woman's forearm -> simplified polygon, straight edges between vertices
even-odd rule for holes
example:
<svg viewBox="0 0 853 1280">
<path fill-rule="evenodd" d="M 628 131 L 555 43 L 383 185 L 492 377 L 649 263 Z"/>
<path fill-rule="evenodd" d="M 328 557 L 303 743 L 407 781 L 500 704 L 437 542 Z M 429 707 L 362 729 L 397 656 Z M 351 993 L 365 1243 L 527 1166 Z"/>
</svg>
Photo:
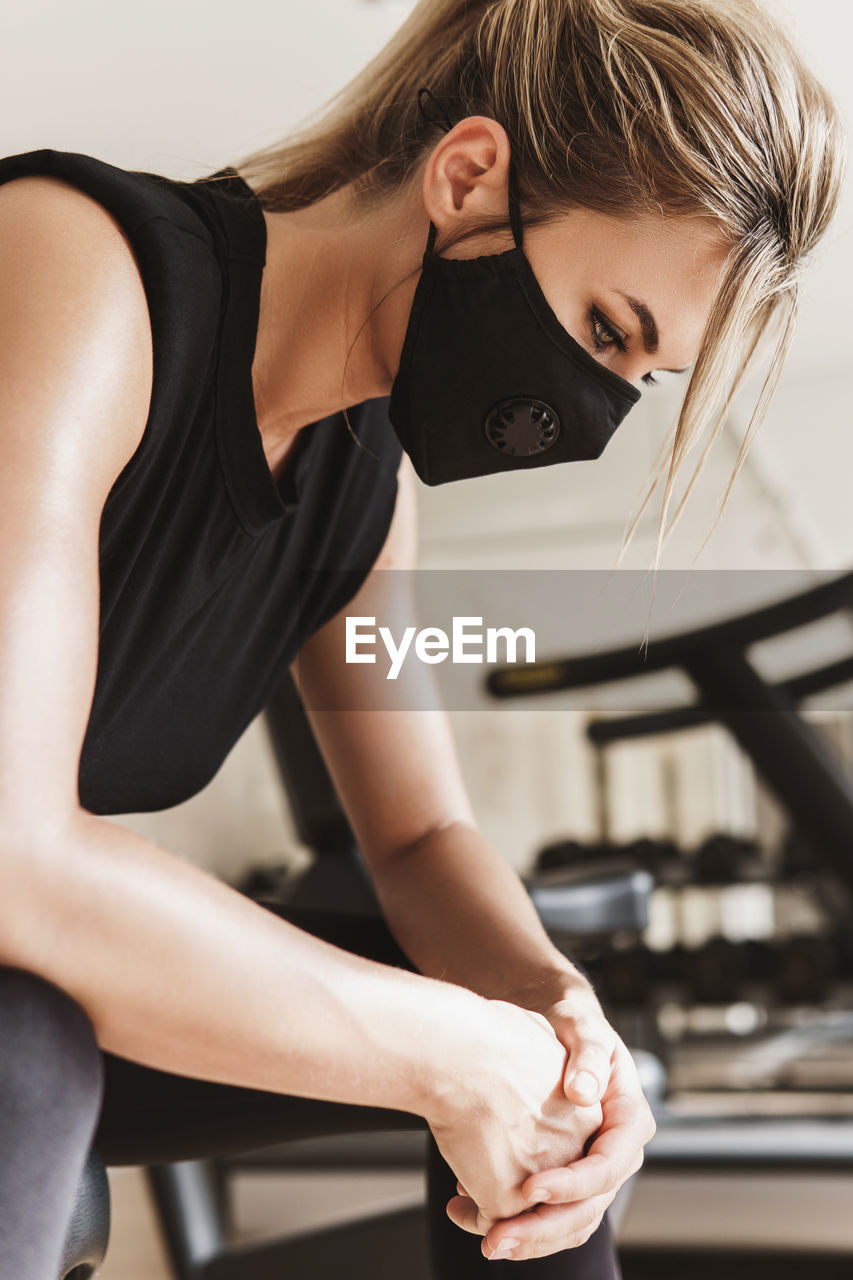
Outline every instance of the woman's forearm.
<svg viewBox="0 0 853 1280">
<path fill-rule="evenodd" d="M 487 997 L 514 1001 L 540 1011 L 560 997 L 568 984 L 588 985 L 568 959 L 549 941 L 519 876 L 478 831 L 461 822 L 433 832 L 417 843 L 370 866 L 385 916 L 398 942 L 422 972 L 464 986 Z"/>
<path fill-rule="evenodd" d="M 486 1004 L 468 991 L 356 957 L 303 932 L 196 867 L 104 819 L 83 812 L 73 830 L 65 829 L 57 847 L 32 849 L 28 858 L 0 858 L 0 962 L 37 972 L 75 998 L 91 1018 L 101 1048 L 144 1064 L 189 1076 L 327 1100 L 388 1107 L 427 1115 L 432 1097 L 453 1086 L 452 1067 Z"/>
</svg>

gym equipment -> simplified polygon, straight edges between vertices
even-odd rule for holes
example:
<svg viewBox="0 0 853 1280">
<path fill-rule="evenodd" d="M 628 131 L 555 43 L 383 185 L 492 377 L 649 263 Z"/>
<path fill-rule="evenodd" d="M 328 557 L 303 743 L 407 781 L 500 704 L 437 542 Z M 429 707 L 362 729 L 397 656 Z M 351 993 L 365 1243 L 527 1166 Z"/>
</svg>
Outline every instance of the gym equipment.
<svg viewBox="0 0 853 1280">
<path fill-rule="evenodd" d="M 110 1193 L 106 1171 L 98 1152 L 91 1150 L 77 1192 L 74 1209 L 63 1249 L 59 1280 L 88 1280 L 95 1275 L 106 1254 L 110 1230 Z"/>
<path fill-rule="evenodd" d="M 749 879 L 762 879 L 762 868 L 757 844 L 753 841 L 724 833 L 708 836 L 691 856 L 693 876 L 697 882 L 712 885 L 722 885 Z"/>
<path fill-rule="evenodd" d="M 662 1057 L 668 1072 L 668 1095 L 656 1111 L 658 1133 L 645 1152 L 648 1172 L 853 1171 L 853 1013 L 853 948 L 850 925 L 853 878 L 853 779 L 843 760 L 798 709 L 802 699 L 853 680 L 853 658 L 844 658 L 771 684 L 750 661 L 751 646 L 853 606 L 853 574 L 848 573 L 786 600 L 700 629 L 650 640 L 646 649 L 621 649 L 544 661 L 538 670 L 498 667 L 488 674 L 485 686 L 494 698 L 533 696 L 625 680 L 674 667 L 690 677 L 697 692 L 693 704 L 591 720 L 588 739 L 601 752 L 614 742 L 674 732 L 714 721 L 728 727 L 790 819 L 790 830 L 775 854 L 727 833 L 710 836 L 696 849 L 680 851 L 666 842 L 643 839 L 621 847 L 561 842 L 542 850 L 540 865 L 594 866 L 600 856 L 654 869 L 658 890 L 669 896 L 676 935 L 668 947 L 652 951 L 641 938 L 626 949 L 587 953 L 582 940 L 577 953 L 621 1031 L 627 1024 Z M 625 1279 L 728 1276 L 729 1280 L 850 1275 L 851 1255 L 749 1249 L 660 1248 L 619 1250 Z M 736 886 L 759 886 L 778 903 L 792 894 L 811 905 L 813 931 L 752 938 L 715 936 L 690 947 L 677 937 L 682 892 L 718 896 Z"/>
<path fill-rule="evenodd" d="M 747 654 L 756 643 L 853 607 L 853 573 L 848 573 L 788 599 L 722 622 L 650 642 L 640 650 L 634 647 L 516 667 L 494 668 L 486 678 L 486 689 L 493 697 L 504 699 L 534 696 L 625 680 L 672 668 L 680 669 L 691 679 L 699 694 L 694 704 L 592 721 L 588 729 L 590 740 L 600 746 L 630 738 L 665 733 L 714 721 L 724 724 L 742 746 L 799 831 L 812 843 L 818 855 L 848 889 L 853 889 L 850 833 L 853 828 L 853 780 L 824 738 L 798 712 L 798 703 L 808 696 L 853 681 L 853 657 L 822 666 L 775 684 L 762 678 Z"/>
</svg>

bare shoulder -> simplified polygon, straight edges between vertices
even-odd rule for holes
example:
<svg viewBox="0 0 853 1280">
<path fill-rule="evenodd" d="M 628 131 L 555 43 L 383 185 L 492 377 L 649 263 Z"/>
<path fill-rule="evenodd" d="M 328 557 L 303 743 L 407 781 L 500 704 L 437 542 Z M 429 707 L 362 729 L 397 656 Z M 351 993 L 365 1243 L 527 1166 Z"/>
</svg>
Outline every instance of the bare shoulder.
<svg viewBox="0 0 853 1280">
<path fill-rule="evenodd" d="M 39 448 L 55 457 L 57 449 L 73 475 L 75 459 L 92 489 L 92 497 L 103 497 L 138 445 L 146 425 L 151 390 L 153 355 L 147 298 L 135 256 L 119 222 L 98 201 L 70 183 L 49 176 L 27 175 L 0 185 L 0 388 L 0 433 L 4 454 L 13 439 L 25 440 L 35 459 Z"/>
</svg>

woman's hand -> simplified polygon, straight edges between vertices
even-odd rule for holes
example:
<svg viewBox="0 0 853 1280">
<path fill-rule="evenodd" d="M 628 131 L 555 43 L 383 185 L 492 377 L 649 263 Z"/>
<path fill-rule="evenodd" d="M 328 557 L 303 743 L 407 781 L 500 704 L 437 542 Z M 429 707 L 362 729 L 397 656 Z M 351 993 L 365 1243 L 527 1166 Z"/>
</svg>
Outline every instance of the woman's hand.
<svg viewBox="0 0 853 1280">
<path fill-rule="evenodd" d="M 580 983 L 542 1011 L 568 1054 L 562 1086 L 566 1098 L 582 1100 L 597 1114 L 599 1097 L 602 1121 L 596 1137 L 582 1157 L 561 1167 L 535 1171 L 521 1186 L 528 1210 L 493 1224 L 483 1216 L 463 1179 L 460 1183 L 460 1195 L 448 1203 L 448 1214 L 458 1226 L 484 1236 L 482 1251 L 486 1257 L 534 1258 L 579 1246 L 592 1235 L 624 1182 L 643 1165 L 643 1147 L 655 1133 L 655 1124 L 630 1053 L 607 1022 L 590 987 Z"/>
<path fill-rule="evenodd" d="M 567 1099 L 563 1086 L 567 1053 L 545 1017 L 504 1001 L 490 1000 L 478 1036 L 485 1033 L 480 1053 L 468 1050 L 428 1120 L 439 1149 L 469 1194 L 474 1216 L 467 1228 L 482 1234 L 500 1219 L 511 1219 L 531 1206 L 524 1189 L 531 1174 L 570 1165 L 581 1156 L 586 1142 L 601 1124 L 601 1108 L 596 1104 L 579 1107 Z"/>
</svg>

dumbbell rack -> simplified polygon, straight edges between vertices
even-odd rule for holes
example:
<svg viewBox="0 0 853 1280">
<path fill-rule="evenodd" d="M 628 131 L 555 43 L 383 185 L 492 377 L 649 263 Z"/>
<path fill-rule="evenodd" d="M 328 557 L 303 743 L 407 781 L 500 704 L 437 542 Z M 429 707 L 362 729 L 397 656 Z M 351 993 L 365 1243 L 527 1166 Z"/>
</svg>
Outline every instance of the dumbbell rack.
<svg viewBox="0 0 853 1280">
<path fill-rule="evenodd" d="M 672 733 L 714 722 L 727 727 L 789 819 L 791 834 L 785 847 L 768 860 L 766 852 L 718 839 L 687 853 L 648 840 L 643 847 L 580 851 L 589 860 L 619 855 L 653 872 L 661 893 L 677 898 L 697 888 L 711 894 L 732 883 L 760 885 L 779 895 L 791 889 L 810 895 L 815 907 L 815 927 L 793 936 L 731 939 L 720 935 L 688 947 L 675 938 L 668 948 L 654 949 L 641 938 L 612 939 L 612 945 L 578 951 L 618 1021 L 630 1028 L 632 1040 L 664 1054 L 678 1079 L 697 1078 L 688 1068 L 689 1044 L 699 1044 L 706 1060 L 722 1039 L 734 1053 L 796 1030 L 810 1006 L 825 1010 L 828 1018 L 853 1006 L 853 960 L 849 940 L 853 904 L 853 774 L 826 739 L 799 709 L 804 699 L 853 680 L 853 657 L 845 657 L 775 682 L 761 676 L 751 657 L 753 647 L 808 624 L 853 610 L 853 573 L 846 573 L 777 603 L 691 631 L 653 639 L 645 646 L 554 658 L 526 667 L 493 668 L 485 680 L 487 692 L 496 699 L 528 698 L 616 683 L 672 669 L 686 674 L 696 691 L 694 702 L 590 721 L 587 736 L 600 753 L 613 743 Z M 539 867 L 553 870 L 579 857 L 579 849 L 565 842 L 542 852 Z M 825 1062 L 830 1103 L 840 1107 L 846 1081 L 831 1075 L 832 1058 Z M 840 1076 L 844 1054 L 835 1054 Z"/>
<path fill-rule="evenodd" d="M 626 845 L 559 842 L 542 849 L 537 861 L 539 878 L 563 876 L 568 869 L 639 868 L 655 877 L 654 898 L 667 900 L 670 936 L 660 928 L 605 936 L 564 937 L 563 946 L 588 972 L 614 1021 L 632 1042 L 652 1050 L 667 1062 L 671 1097 L 698 1091 L 722 1095 L 708 1104 L 717 1112 L 728 1094 L 733 1110 L 768 1109 L 767 1090 L 784 1092 L 775 1107 L 790 1114 L 793 1090 L 808 1111 L 853 1110 L 843 1091 L 853 1087 L 853 967 L 845 891 L 832 874 L 802 869 L 803 841 L 788 839 L 772 858 L 751 841 L 723 835 L 708 838 L 698 849 L 682 851 L 669 841 L 639 840 Z M 762 902 L 765 930 L 750 938 L 737 919 L 732 937 L 722 930 L 691 940 L 678 935 L 685 897 L 695 906 L 745 892 Z M 809 921 L 809 930 L 768 932 L 775 904 L 795 894 L 800 918 Z M 745 1109 L 731 1096 L 740 1089 L 753 1094 Z M 706 916 L 726 915 L 705 906 Z"/>
</svg>

